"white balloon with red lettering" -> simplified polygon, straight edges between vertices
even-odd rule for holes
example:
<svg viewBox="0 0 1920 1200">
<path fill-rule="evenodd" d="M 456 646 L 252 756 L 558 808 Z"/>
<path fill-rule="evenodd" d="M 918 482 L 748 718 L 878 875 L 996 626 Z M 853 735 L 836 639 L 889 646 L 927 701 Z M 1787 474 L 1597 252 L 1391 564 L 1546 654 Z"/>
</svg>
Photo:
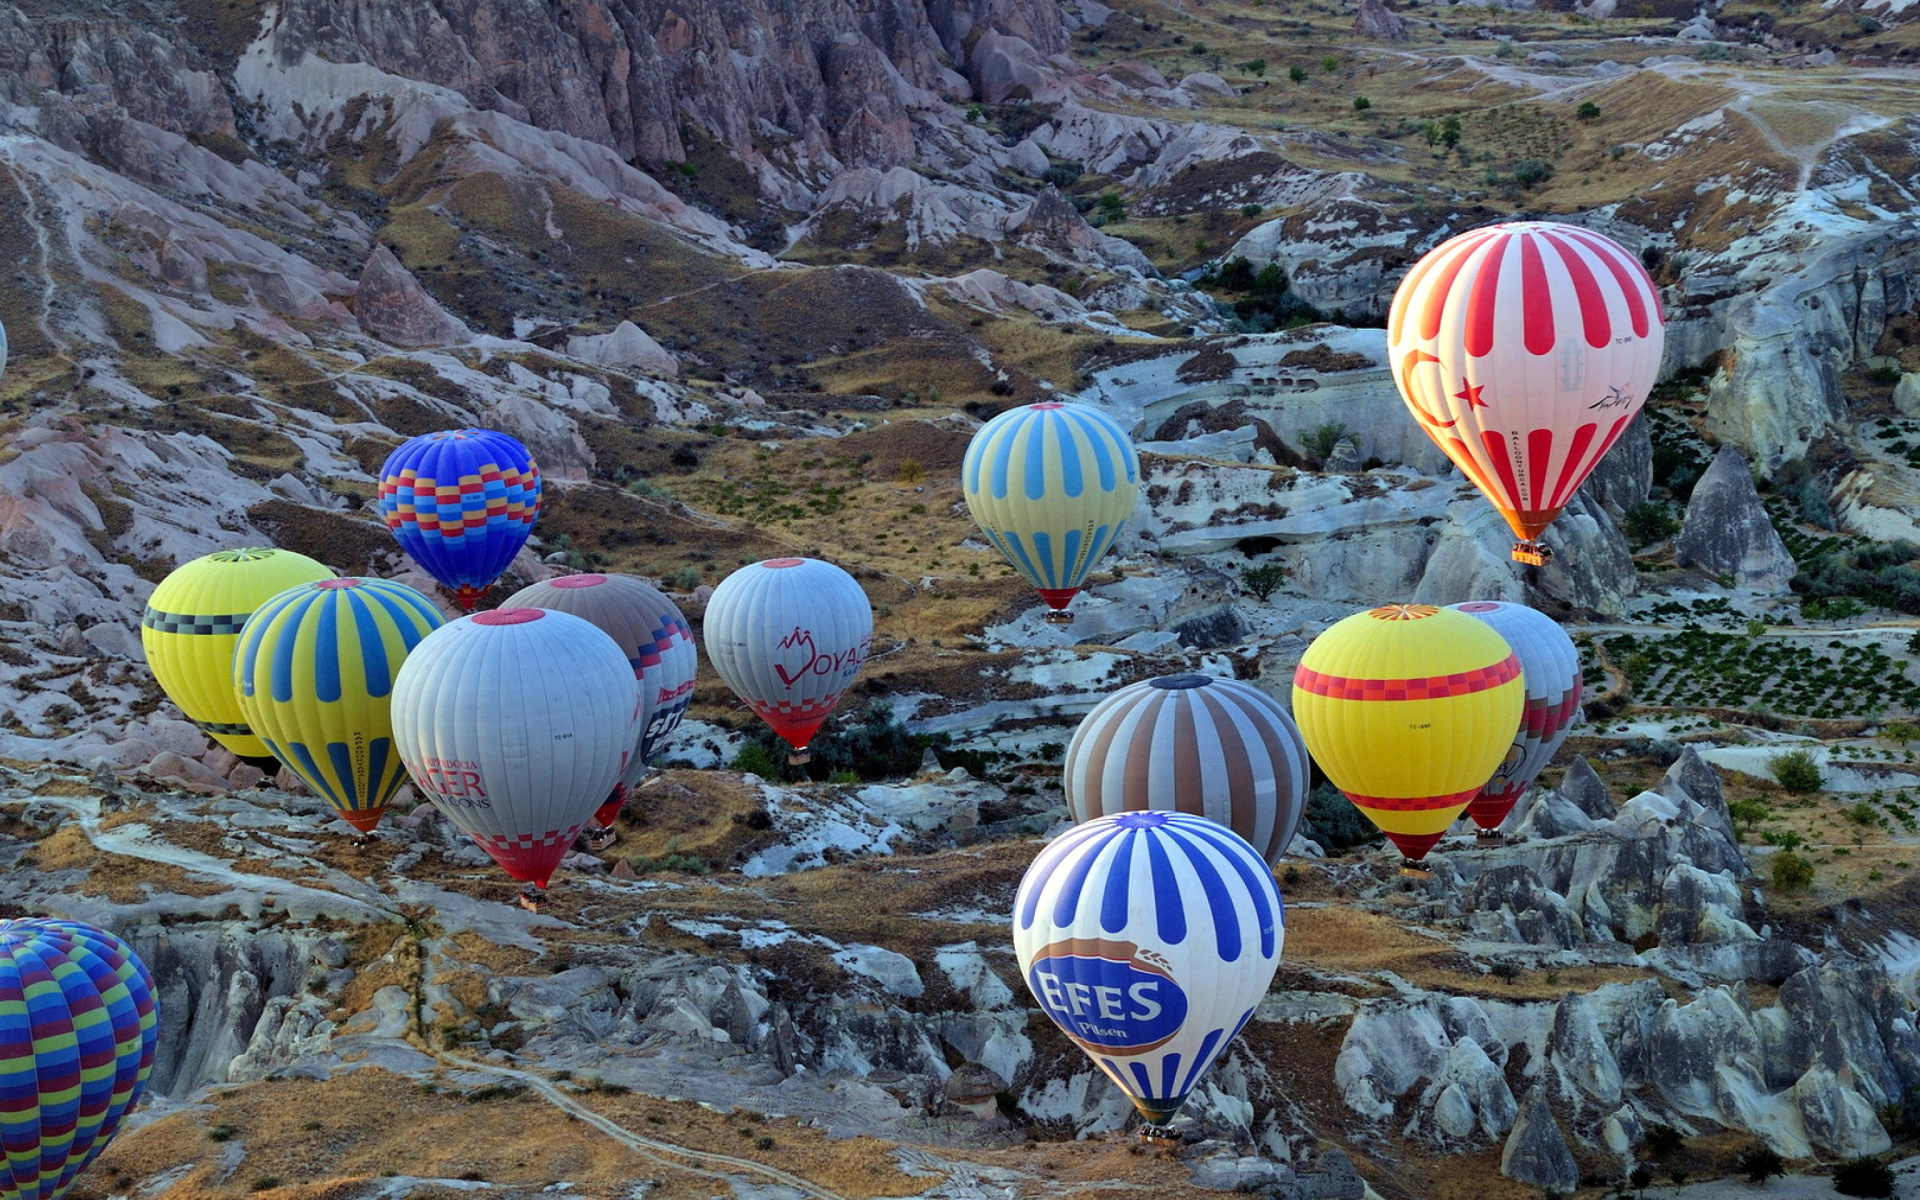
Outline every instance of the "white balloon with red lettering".
<svg viewBox="0 0 1920 1200">
<path fill-rule="evenodd" d="M 470 836 L 514 878 L 543 887 L 587 820 L 619 779 L 636 747 L 642 708 L 638 682 L 624 652 L 608 635 L 583 618 L 537 608 L 505 608 L 458 619 L 422 639 L 404 663 L 393 685 L 392 720 L 395 743 L 414 782 L 442 814 Z"/>
<path fill-rule="evenodd" d="M 1013 941 L 1023 976 L 1041 1008 L 1128 1097 L 1149 1124 L 1165 1125 L 1252 1016 L 1275 975 L 1284 942 L 1284 910 L 1272 870 L 1253 847 L 1232 831 L 1202 816 L 1161 811 L 1133 811 L 1096 818 L 1068 830 L 1045 847 L 1027 870 L 1014 900 Z"/>
<path fill-rule="evenodd" d="M 703 630 L 708 656 L 725 683 L 795 749 L 790 762 L 807 762 L 809 742 L 852 683 L 869 652 L 873 630 L 871 605 L 857 581 L 838 566 L 808 558 L 777 558 L 742 567 L 720 583 L 707 604 Z"/>
<path fill-rule="evenodd" d="M 1498 509 L 1518 537 L 1513 557 L 1537 565 L 1551 556 L 1538 540 L 1642 406 L 1659 373 L 1664 347 L 1664 316 L 1656 287 L 1636 256 L 1607 237 L 1581 227 L 1551 221 L 1501 223 L 1462 234 L 1440 245 L 1413 267 L 1396 291 L 1388 322 L 1388 358 L 1404 400 L 1421 427 Z"/>
</svg>

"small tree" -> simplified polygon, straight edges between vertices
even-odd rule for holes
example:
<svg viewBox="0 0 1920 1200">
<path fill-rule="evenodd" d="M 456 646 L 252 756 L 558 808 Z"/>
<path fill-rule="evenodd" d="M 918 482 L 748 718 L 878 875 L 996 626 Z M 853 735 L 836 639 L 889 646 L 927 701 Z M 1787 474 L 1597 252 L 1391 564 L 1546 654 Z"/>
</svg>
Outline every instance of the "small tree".
<svg viewBox="0 0 1920 1200">
<path fill-rule="evenodd" d="M 1864 1157 L 1849 1161 L 1835 1168 L 1832 1179 L 1835 1191 L 1842 1195 L 1873 1198 L 1885 1198 L 1894 1196 L 1895 1174 L 1881 1158 Z"/>
<path fill-rule="evenodd" d="M 1806 859 L 1790 851 L 1784 850 L 1773 857 L 1771 872 L 1774 887 L 1783 892 L 1800 892 L 1810 888 L 1815 876 L 1813 865 Z"/>
<path fill-rule="evenodd" d="M 1195 42 L 1191 44 L 1189 52 L 1195 57 L 1204 59 L 1209 57 L 1211 52 L 1209 47 L 1205 43 Z"/>
<path fill-rule="evenodd" d="M 1599 106 L 1590 100 L 1579 105 L 1575 114 L 1578 119 L 1585 121 L 1591 121 L 1597 119 L 1601 113 Z"/>
<path fill-rule="evenodd" d="M 1805 841 L 1798 832 L 1790 829 L 1781 830 L 1769 829 L 1763 833 L 1762 840 L 1769 845 L 1777 846 L 1788 852 L 1796 851 Z"/>
<path fill-rule="evenodd" d="M 1787 791 L 1794 794 L 1807 794 L 1819 791 L 1823 783 L 1823 774 L 1819 764 L 1809 750 L 1800 749 L 1786 752 L 1773 756 L 1769 762 L 1769 769 L 1775 780 Z"/>
<path fill-rule="evenodd" d="M 1356 96 L 1352 102 L 1353 109 L 1357 112 L 1365 111 L 1371 108 L 1371 100 L 1364 96 Z"/>
<path fill-rule="evenodd" d="M 1644 1193 L 1644 1189 L 1652 1184 L 1654 1180 L 1654 1173 L 1651 1167 L 1645 1164 L 1638 1164 L 1628 1176 L 1628 1182 L 1637 1192 Z"/>
<path fill-rule="evenodd" d="M 1784 1175 L 1785 1162 L 1778 1153 L 1764 1144 L 1756 1144 L 1736 1157 L 1735 1169 L 1746 1176 L 1749 1182 L 1756 1185 L 1763 1185 L 1771 1177 Z"/>
<path fill-rule="evenodd" d="M 1920 740 L 1920 727 L 1909 721 L 1897 720 L 1887 724 L 1882 731 L 1882 736 L 1896 743 L 1904 749 L 1910 741 Z"/>
<path fill-rule="evenodd" d="M 925 471 L 923 466 L 911 457 L 901 461 L 897 470 L 897 481 L 904 484 L 916 484 L 924 477 Z"/>
<path fill-rule="evenodd" d="M 1297 84 L 1305 81 L 1310 74 L 1303 66 L 1293 65 L 1288 68 L 1288 76 L 1291 81 Z M 1915 636 L 1920 639 L 1920 634 Z"/>
<path fill-rule="evenodd" d="M 1440 141 L 1450 150 L 1455 147 L 1461 138 L 1462 128 L 1459 118 L 1454 116 L 1448 116 L 1441 123 Z"/>
<path fill-rule="evenodd" d="M 1623 530 L 1636 545 L 1645 545 L 1672 536 L 1679 528 L 1665 505 L 1650 501 L 1637 504 L 1628 509 L 1623 518 Z"/>
<path fill-rule="evenodd" d="M 1330 55 L 1325 57 L 1321 61 L 1321 65 L 1324 71 L 1330 74 L 1336 72 L 1342 68 L 1342 60 L 1337 56 Z"/>
<path fill-rule="evenodd" d="M 1734 802 L 1728 805 L 1729 816 L 1742 827 L 1743 832 L 1751 833 L 1757 823 L 1771 815 L 1771 810 L 1757 800 L 1747 799 Z"/>
<path fill-rule="evenodd" d="M 1679 1130 L 1669 1125 L 1661 1124 L 1653 1124 L 1646 1129 L 1645 1138 L 1645 1145 L 1648 1151 L 1654 1155 L 1656 1159 L 1665 1160 L 1676 1154 L 1684 1147 L 1685 1137 Z"/>
<path fill-rule="evenodd" d="M 1249 591 L 1264 603 L 1272 594 L 1286 579 L 1288 572 L 1286 567 L 1277 563 L 1266 563 L 1258 566 L 1243 568 L 1242 578 Z"/>
<path fill-rule="evenodd" d="M 1441 134 L 1441 126 L 1437 122 L 1429 120 L 1423 123 L 1421 127 L 1421 132 L 1425 138 L 1429 147 L 1433 147 L 1439 142 Z"/>
<path fill-rule="evenodd" d="M 1243 64 L 1243 70 L 1257 78 L 1263 78 L 1268 69 L 1268 61 L 1263 58 L 1257 58 Z"/>
</svg>

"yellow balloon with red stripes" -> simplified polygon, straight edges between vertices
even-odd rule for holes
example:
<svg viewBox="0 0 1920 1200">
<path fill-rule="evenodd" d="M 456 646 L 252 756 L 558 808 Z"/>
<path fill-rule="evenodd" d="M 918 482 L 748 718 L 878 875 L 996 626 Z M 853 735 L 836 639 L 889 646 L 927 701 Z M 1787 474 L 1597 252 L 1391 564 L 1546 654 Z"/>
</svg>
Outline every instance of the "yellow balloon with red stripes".
<svg viewBox="0 0 1920 1200">
<path fill-rule="evenodd" d="M 1499 766 L 1509 748 L 1524 705 L 1524 680 L 1519 660 L 1499 632 L 1467 615 L 1436 606 L 1401 604 L 1365 610 L 1336 623 L 1312 642 L 1297 669 L 1293 691 L 1293 714 L 1309 750 L 1325 775 L 1415 864 L 1424 857 Z"/>
</svg>

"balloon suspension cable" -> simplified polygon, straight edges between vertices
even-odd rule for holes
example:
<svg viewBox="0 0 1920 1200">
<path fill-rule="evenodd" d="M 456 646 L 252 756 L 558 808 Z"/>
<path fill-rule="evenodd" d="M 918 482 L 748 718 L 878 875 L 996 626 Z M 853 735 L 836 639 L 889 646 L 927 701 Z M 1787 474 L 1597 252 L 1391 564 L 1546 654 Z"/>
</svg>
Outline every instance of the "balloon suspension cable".
<svg viewBox="0 0 1920 1200">
<path fill-rule="evenodd" d="M 1043 621 L 1051 624 L 1062 625 L 1072 624 L 1074 618 L 1073 613 L 1066 609 L 1051 609 L 1043 615 Z"/>
<path fill-rule="evenodd" d="M 791 751 L 788 757 L 788 765 L 799 766 L 808 765 L 812 760 L 811 748 L 803 747 Z"/>
<path fill-rule="evenodd" d="M 541 913 L 546 910 L 548 901 L 545 889 L 536 884 L 529 883 L 518 895 L 517 902 L 521 908 L 534 913 Z"/>
<path fill-rule="evenodd" d="M 1536 540 L 1526 539 L 1514 542 L 1511 551 L 1511 557 L 1518 562 L 1533 566 L 1543 566 L 1553 558 L 1552 550 Z"/>
</svg>

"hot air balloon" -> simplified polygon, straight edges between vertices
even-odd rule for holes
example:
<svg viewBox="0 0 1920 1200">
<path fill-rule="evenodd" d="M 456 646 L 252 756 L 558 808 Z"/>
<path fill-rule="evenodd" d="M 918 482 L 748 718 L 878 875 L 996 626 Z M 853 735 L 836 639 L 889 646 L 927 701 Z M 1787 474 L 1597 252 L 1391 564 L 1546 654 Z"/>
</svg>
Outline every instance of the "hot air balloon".
<svg viewBox="0 0 1920 1200">
<path fill-rule="evenodd" d="M 265 601 L 292 586 L 334 577 L 331 570 L 307 556 L 269 547 L 218 551 L 193 560 L 172 571 L 151 594 L 142 619 L 141 640 L 146 661 L 164 691 L 186 716 L 234 754 L 248 758 L 266 758 L 271 752 L 246 724 L 233 684 L 234 645 L 247 618 Z"/>
<path fill-rule="evenodd" d="M 355 842 L 367 841 L 406 774 L 393 742 L 390 707 L 395 677 L 406 657 L 444 620 L 429 599 L 407 586 L 386 580 L 348 577 L 299 585 L 281 592 L 260 606 L 243 628 L 234 657 L 234 683 L 247 721 L 276 757 L 361 834 Z"/>
<path fill-rule="evenodd" d="M 1236 680 L 1189 674 L 1153 679 L 1123 688 L 1096 706 L 1079 724 L 1065 757 L 1062 780 L 1070 813 L 1080 822 L 1122 811 L 1176 811 L 1205 817 L 1232 830 L 1253 845 L 1269 865 L 1279 861 L 1304 817 L 1310 769 L 1306 748 L 1290 715 L 1268 694 Z"/>
<path fill-rule="evenodd" d="M 153 976 L 129 946 L 113 934 L 81 923 L 44 919 L 0 920 L 0 1096 L 0 1130 L 11 1166 L 2 1193 L 11 1200 L 59 1200 L 112 1139 L 123 1119 L 144 1093 L 155 1059 L 159 1017 Z"/>
<path fill-rule="evenodd" d="M 1284 941 L 1284 910 L 1273 875 L 1256 850 L 1231 831 L 1196 815 L 1150 811 L 1115 814 L 1077 825 L 1048 844 L 1028 868 L 1014 900 L 1013 940 L 1023 975 L 1042 1009 L 1128 1097 L 1151 1127 L 1171 1121 L 1201 1077 L 1248 1022 L 1275 975 Z"/>
<path fill-rule="evenodd" d="M 611 795 L 593 815 L 589 831 L 590 844 L 599 849 L 611 843 L 610 828 L 629 790 L 639 782 L 654 754 L 680 722 L 691 698 L 698 665 L 693 632 L 677 606 L 648 582 L 629 576 L 601 574 L 564 575 L 523 589 L 507 599 L 502 607 L 532 607 L 564 612 L 588 620 L 618 643 L 640 684 L 642 703 L 641 724 L 635 751 Z"/>
<path fill-rule="evenodd" d="M 550 877 L 590 816 L 626 770 L 638 741 L 642 702 L 634 671 L 615 641 L 583 618 L 538 608 L 517 607 L 492 610 L 454 621 L 427 637 L 402 666 L 394 690 L 393 724 L 396 744 L 412 778 L 445 816 L 474 839 L 509 875 L 528 884 L 521 903 L 537 911 Z"/>
<path fill-rule="evenodd" d="M 708 656 L 725 683 L 795 749 L 788 759 L 795 766 L 810 761 L 809 742 L 851 683 L 869 652 L 872 632 L 871 605 L 858 583 L 841 568 L 811 558 L 777 558 L 742 567 L 723 580 L 710 598 L 703 621 Z"/>
<path fill-rule="evenodd" d="M 1327 629 L 1309 646 L 1295 673 L 1293 712 L 1308 748 L 1326 776 L 1400 849 L 1411 872 L 1498 767 L 1520 722 L 1524 689 L 1520 662 L 1498 632 L 1462 613 L 1426 605 L 1389 605 L 1350 616 Z"/>
<path fill-rule="evenodd" d="M 1079 404 L 1047 402 L 1007 410 L 990 420 L 973 436 L 962 464 L 962 486 L 972 518 L 1007 560 L 1033 584 L 1049 607 L 1048 621 L 1070 622 L 1068 605 L 1135 508 L 1139 487 L 1138 457 L 1128 436 L 1114 420 L 1099 410 Z"/>
<path fill-rule="evenodd" d="M 1498 224 L 1464 233 L 1440 245 L 1414 266 L 1396 291 L 1389 317 L 1389 359 L 1404 400 L 1424 431 L 1496 506 L 1520 540 L 1513 546 L 1514 559 L 1539 566 L 1551 553 L 1537 541 L 1642 406 L 1658 374 L 1664 346 L 1664 316 L 1655 286 L 1636 257 L 1609 238 L 1577 226 L 1532 221 Z"/>
<path fill-rule="evenodd" d="M 4 376 L 4 372 L 8 356 L 8 344 L 4 324 L 0 324 L 0 376 Z"/>
<path fill-rule="evenodd" d="M 1517 734 L 1492 778 L 1469 803 L 1465 812 L 1487 836 L 1497 830 L 1520 798 L 1564 742 L 1579 707 L 1583 683 L 1578 651 L 1564 629 L 1556 622 L 1526 605 L 1476 600 L 1450 606 L 1491 626 L 1508 643 L 1520 664 L 1524 675 L 1525 704 Z"/>
<path fill-rule="evenodd" d="M 540 505 L 541 483 L 539 470 L 525 446 L 511 436 L 491 430 L 465 429 L 429 433 L 410 439 L 392 452 L 382 466 L 378 497 L 379 513 L 409 556 L 454 595 L 463 609 L 470 610 L 507 567 L 528 539 Z"/>
</svg>

